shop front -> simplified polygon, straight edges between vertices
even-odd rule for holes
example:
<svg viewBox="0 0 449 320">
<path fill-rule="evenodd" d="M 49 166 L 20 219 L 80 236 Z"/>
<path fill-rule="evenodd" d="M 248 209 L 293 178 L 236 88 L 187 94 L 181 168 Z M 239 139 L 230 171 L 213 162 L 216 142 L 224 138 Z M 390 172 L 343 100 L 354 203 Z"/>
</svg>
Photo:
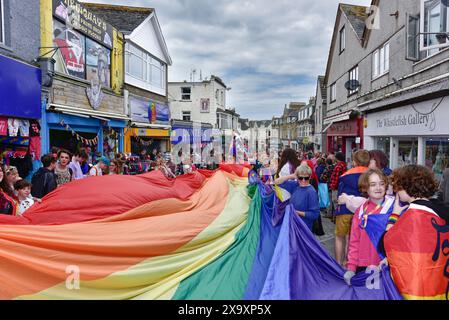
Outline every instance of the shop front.
<svg viewBox="0 0 449 320">
<path fill-rule="evenodd" d="M 170 151 L 170 114 L 168 105 L 147 98 L 129 95 L 128 100 L 128 106 L 130 111 L 131 127 L 126 130 L 125 135 L 125 152 L 134 155 L 139 155 L 144 149 L 148 155 L 155 150 L 163 153 Z"/>
<path fill-rule="evenodd" d="M 346 157 L 346 160 L 349 164 L 352 160 L 352 154 L 353 150 L 363 148 L 363 120 L 358 117 L 354 117 L 354 118 L 346 120 L 340 121 L 332 121 L 328 124 L 328 128 L 325 130 L 327 138 L 327 153 L 333 153 L 340 152 L 344 153 Z"/>
<path fill-rule="evenodd" d="M 41 101 L 41 69 L 22 62 L 0 55 L 0 95 L 1 99 L 0 106 L 0 158 L 5 164 L 17 167 L 21 177 L 30 180 L 31 174 L 39 167 L 41 154 L 40 120 L 42 112 Z"/>
<path fill-rule="evenodd" d="M 128 125 L 129 118 L 125 112 L 124 101 L 121 90 L 123 83 L 123 36 L 111 25 L 85 8 L 77 1 L 62 1 L 52 0 L 50 4 L 43 7 L 44 14 L 46 18 L 41 21 L 41 34 L 42 47 L 54 49 L 42 55 L 50 54 L 54 61 L 54 74 L 52 84 L 46 93 L 45 111 L 42 117 L 43 151 L 48 153 L 52 147 L 69 149 L 73 153 L 83 146 L 90 154 L 90 160 L 94 161 L 96 156 L 103 155 L 112 158 L 119 152 L 123 151 L 124 128 Z M 77 12 L 73 17 L 72 12 Z"/>
<path fill-rule="evenodd" d="M 365 140 L 370 149 L 378 149 L 383 151 L 389 156 L 390 162 L 390 166 L 392 169 L 411 164 L 415 164 L 424 165 L 428 167 L 434 172 L 438 179 L 441 179 L 442 173 L 449 163 L 449 112 L 447 111 L 449 107 L 449 97 L 444 97 L 377 112 L 369 113 L 365 115 Z"/>
</svg>

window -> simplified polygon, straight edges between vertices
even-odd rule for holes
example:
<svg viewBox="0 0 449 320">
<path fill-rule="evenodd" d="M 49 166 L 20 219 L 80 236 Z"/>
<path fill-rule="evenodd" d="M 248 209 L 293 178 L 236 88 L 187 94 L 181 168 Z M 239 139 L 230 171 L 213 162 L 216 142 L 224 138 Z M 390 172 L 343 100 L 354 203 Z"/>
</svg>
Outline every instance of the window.
<svg viewBox="0 0 449 320">
<path fill-rule="evenodd" d="M 180 98 L 184 101 L 190 101 L 191 99 L 191 88 L 189 87 L 182 87 L 181 90 L 182 98 Z"/>
<path fill-rule="evenodd" d="M 217 105 L 219 102 L 219 91 L 217 88 L 215 94 L 216 101 Z"/>
<path fill-rule="evenodd" d="M 125 48 L 125 71 L 127 75 L 131 76 L 140 80 L 150 85 L 161 89 L 165 89 L 166 85 L 166 65 L 146 52 L 129 43 L 126 43 Z"/>
<path fill-rule="evenodd" d="M 428 49 L 437 49 L 446 46 L 448 41 L 446 36 L 448 20 L 447 9 L 447 5 L 442 5 L 442 1 L 436 0 L 421 0 L 421 21 L 422 29 L 425 33 L 429 33 L 421 35 L 422 46 Z M 437 50 L 429 54 L 432 54 L 439 51 Z"/>
<path fill-rule="evenodd" d="M 182 114 L 183 121 L 191 121 L 191 112 L 189 111 L 183 111 Z"/>
<path fill-rule="evenodd" d="M 407 32 L 407 42 L 406 59 L 412 60 L 414 61 L 418 61 L 420 57 L 419 44 L 419 16 L 407 15 L 407 24 L 406 28 Z"/>
<path fill-rule="evenodd" d="M 377 50 L 373 53 L 373 78 L 376 78 L 385 74 L 389 71 L 389 42 L 382 47 Z"/>
<path fill-rule="evenodd" d="M 3 0 L 0 0 L 0 43 L 5 43 L 4 37 L 4 15 Z"/>
<path fill-rule="evenodd" d="M 336 101 L 336 97 L 337 93 L 336 88 L 336 83 L 335 83 L 331 85 L 330 90 L 330 101 L 332 102 Z"/>
<path fill-rule="evenodd" d="M 357 83 L 359 78 L 358 75 L 358 66 L 356 66 L 356 67 L 349 71 L 349 79 L 351 86 L 353 81 L 357 81 Z M 358 92 L 359 91 L 359 87 L 358 87 L 353 90 L 348 89 L 348 95 L 351 95 Z"/>
<path fill-rule="evenodd" d="M 339 40 L 340 49 L 339 49 L 341 54 L 345 49 L 345 26 L 343 26 L 339 33 L 340 38 L 339 36 L 340 42 Z"/>
</svg>

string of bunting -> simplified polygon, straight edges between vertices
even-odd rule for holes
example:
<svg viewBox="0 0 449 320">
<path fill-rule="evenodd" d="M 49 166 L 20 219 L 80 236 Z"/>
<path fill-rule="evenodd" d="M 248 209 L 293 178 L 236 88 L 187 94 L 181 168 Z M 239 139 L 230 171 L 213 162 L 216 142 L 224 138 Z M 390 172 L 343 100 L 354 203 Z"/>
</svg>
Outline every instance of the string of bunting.
<svg viewBox="0 0 449 320">
<path fill-rule="evenodd" d="M 72 135 L 72 136 L 76 137 L 76 139 L 86 145 L 91 146 L 97 145 L 99 141 L 99 133 L 95 138 L 91 139 L 87 139 L 78 134 L 77 132 L 70 127 L 70 125 L 66 124 L 64 120 L 62 118 L 59 123 L 61 123 L 59 124 L 67 130 L 65 131 L 71 131 Z"/>
<path fill-rule="evenodd" d="M 140 137 L 136 135 L 134 135 L 134 137 L 138 142 L 140 144 L 146 147 L 147 147 L 151 146 L 153 142 L 152 140 L 146 141 L 144 140 Z"/>
</svg>

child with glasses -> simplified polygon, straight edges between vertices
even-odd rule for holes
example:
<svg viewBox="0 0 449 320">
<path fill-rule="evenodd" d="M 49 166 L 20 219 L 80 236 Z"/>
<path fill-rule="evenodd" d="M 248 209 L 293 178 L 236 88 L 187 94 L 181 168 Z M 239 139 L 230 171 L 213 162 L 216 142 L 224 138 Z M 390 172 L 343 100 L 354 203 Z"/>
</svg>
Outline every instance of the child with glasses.
<svg viewBox="0 0 449 320">
<path fill-rule="evenodd" d="M 281 186 L 280 187 L 287 190 L 291 195 L 290 201 L 299 217 L 301 217 L 310 230 L 312 231 L 313 224 L 318 217 L 320 213 L 318 196 L 314 187 L 310 184 L 312 173 L 311 169 L 308 165 L 304 164 L 296 168 L 295 174 L 279 178 L 274 183 Z M 297 181 L 290 181 L 288 180 L 296 180 Z"/>
</svg>

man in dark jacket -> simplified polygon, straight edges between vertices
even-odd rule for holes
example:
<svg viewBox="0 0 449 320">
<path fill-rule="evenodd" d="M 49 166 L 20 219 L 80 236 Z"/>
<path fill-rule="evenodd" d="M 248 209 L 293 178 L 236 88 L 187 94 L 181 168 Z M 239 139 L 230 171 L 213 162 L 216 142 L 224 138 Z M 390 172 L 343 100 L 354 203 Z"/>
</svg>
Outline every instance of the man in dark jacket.
<svg viewBox="0 0 449 320">
<path fill-rule="evenodd" d="M 48 155 L 44 155 L 41 159 L 43 164 L 43 168 L 41 168 L 33 175 L 32 180 L 32 188 L 31 192 L 32 196 L 40 199 L 57 188 L 56 176 L 54 172 L 56 165 L 56 159 L 50 154 Z"/>
</svg>

